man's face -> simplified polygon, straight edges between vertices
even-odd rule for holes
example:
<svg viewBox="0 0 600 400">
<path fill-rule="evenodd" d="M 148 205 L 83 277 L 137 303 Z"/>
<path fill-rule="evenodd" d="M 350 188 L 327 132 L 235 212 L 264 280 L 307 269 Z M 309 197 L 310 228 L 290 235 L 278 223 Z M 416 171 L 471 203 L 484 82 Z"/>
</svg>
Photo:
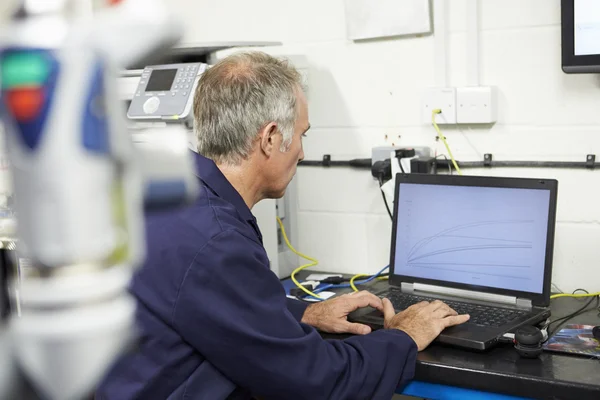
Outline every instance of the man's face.
<svg viewBox="0 0 600 400">
<path fill-rule="evenodd" d="M 268 189 L 267 194 L 269 198 L 279 198 L 283 196 L 287 187 L 293 178 L 296 172 L 298 162 L 304 159 L 302 140 L 310 126 L 308 116 L 308 110 L 307 99 L 302 91 L 298 89 L 297 96 L 297 111 L 298 113 L 291 142 L 286 152 L 280 150 L 283 140 L 282 135 L 277 135 L 277 139 L 273 156 L 269 163 L 269 169 L 268 174 L 271 184 Z"/>
</svg>

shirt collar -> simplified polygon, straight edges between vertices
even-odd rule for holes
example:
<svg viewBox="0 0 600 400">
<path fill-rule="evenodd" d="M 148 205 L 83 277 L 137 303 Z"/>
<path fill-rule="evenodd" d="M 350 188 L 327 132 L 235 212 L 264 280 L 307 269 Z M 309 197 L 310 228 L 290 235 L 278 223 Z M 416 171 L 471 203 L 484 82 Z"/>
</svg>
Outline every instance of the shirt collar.
<svg viewBox="0 0 600 400">
<path fill-rule="evenodd" d="M 196 174 L 201 180 L 221 198 L 229 202 L 235 207 L 242 219 L 250 223 L 257 232 L 258 235 L 262 242 L 262 237 L 255 218 L 245 202 L 239 193 L 231 184 L 212 160 L 205 157 L 199 154 L 194 153 L 196 168 Z"/>
</svg>

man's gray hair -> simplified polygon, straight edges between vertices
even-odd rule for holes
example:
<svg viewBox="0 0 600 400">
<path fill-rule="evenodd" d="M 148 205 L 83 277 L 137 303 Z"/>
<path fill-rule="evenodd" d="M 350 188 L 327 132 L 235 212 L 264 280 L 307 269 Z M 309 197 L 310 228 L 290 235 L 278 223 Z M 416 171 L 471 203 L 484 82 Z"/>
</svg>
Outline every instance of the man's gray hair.
<svg viewBox="0 0 600 400">
<path fill-rule="evenodd" d="M 230 55 L 204 72 L 199 80 L 194 99 L 194 121 L 199 153 L 213 160 L 217 163 L 238 164 L 249 156 L 259 131 L 271 122 L 276 122 L 283 139 L 282 151 L 286 151 L 291 141 L 297 116 L 297 91 L 302 89 L 301 74 L 287 62 L 261 52 L 247 52 Z"/>
</svg>

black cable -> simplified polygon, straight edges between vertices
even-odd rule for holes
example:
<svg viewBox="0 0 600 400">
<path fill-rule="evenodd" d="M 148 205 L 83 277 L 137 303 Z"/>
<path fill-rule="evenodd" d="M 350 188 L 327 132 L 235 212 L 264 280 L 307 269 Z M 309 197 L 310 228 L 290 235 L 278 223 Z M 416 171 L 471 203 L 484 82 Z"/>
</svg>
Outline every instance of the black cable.
<svg viewBox="0 0 600 400">
<path fill-rule="evenodd" d="M 577 161 L 493 161 L 486 162 L 478 161 L 464 161 L 462 162 L 457 160 L 457 163 L 461 169 L 474 168 L 490 168 L 494 167 L 499 168 L 554 168 L 577 169 L 600 169 L 600 163 L 593 161 L 589 162 Z M 304 160 L 297 165 L 302 166 L 335 167 L 348 167 L 364 169 L 371 169 L 372 160 L 368 158 L 363 159 L 341 160 L 331 160 L 330 155 L 325 155 L 322 161 L 312 160 Z M 449 161 L 440 162 L 441 165 L 448 165 Z"/>
<path fill-rule="evenodd" d="M 346 282 L 348 282 L 350 279 L 342 277 L 343 276 L 332 276 L 334 277 L 330 277 L 320 280 L 321 285 L 322 284 L 333 284 L 335 285 L 340 284 Z"/>
<path fill-rule="evenodd" d="M 569 320 L 577 316 L 586 312 L 591 311 L 588 308 L 591 303 L 595 300 L 597 301 L 597 305 L 593 307 L 595 308 L 600 306 L 600 296 L 594 296 L 582 307 L 576 311 L 566 316 L 562 317 L 550 322 L 547 326 L 548 332 L 548 339 L 557 331 L 560 326 Z M 562 321 L 562 324 L 557 325 L 557 327 L 553 330 L 549 329 L 551 325 Z M 584 289 L 577 289 L 572 293 L 574 294 L 579 291 L 582 291 L 586 293 L 590 293 Z"/>
<path fill-rule="evenodd" d="M 393 221 L 393 215 L 388 204 L 385 194 L 382 188 L 383 182 L 383 178 L 380 174 L 379 180 L 380 188 L 386 209 L 392 221 Z"/>
<path fill-rule="evenodd" d="M 402 165 L 401 160 L 402 159 L 398 159 L 398 164 L 402 173 L 404 174 L 406 173 Z"/>
<path fill-rule="evenodd" d="M 556 328 L 552 330 L 548 330 L 548 338 L 555 334 L 560 327 L 571 319 L 592 310 L 587 307 L 595 300 L 599 300 L 598 296 L 592 298 L 581 308 L 575 312 L 571 314 L 553 321 L 548 324 L 547 329 L 553 324 L 557 322 L 561 322 Z M 595 305 L 592 309 L 596 307 Z M 598 304 L 600 304 L 600 300 L 599 302 Z"/>
<path fill-rule="evenodd" d="M 448 158 L 445 154 L 441 154 L 435 157 L 436 163 L 436 169 L 437 167 L 437 159 L 440 157 L 444 157 L 444 158 L 446 162 L 448 167 L 449 173 L 450 175 L 454 174 L 452 172 L 452 164 L 453 163 L 449 162 Z"/>
<path fill-rule="evenodd" d="M 392 220 L 393 222 L 393 216 L 389 206 L 384 192 L 381 189 L 382 196 L 387 210 L 388 214 Z"/>
<path fill-rule="evenodd" d="M 330 167 L 348 167 L 364 169 L 371 169 L 371 159 L 369 158 L 362 159 L 340 160 L 331 160 L 330 155 L 325 155 L 321 161 L 311 160 L 304 160 L 298 163 L 299 166 L 307 166 Z"/>
<path fill-rule="evenodd" d="M 585 162 L 578 162 L 546 161 L 492 161 L 487 165 L 480 161 L 470 162 L 457 162 L 461 169 L 466 168 L 479 168 L 500 167 L 509 168 L 507 167 L 518 168 L 555 168 L 578 169 L 594 169 L 600 167 L 600 163 L 595 163 L 591 165 Z"/>
<path fill-rule="evenodd" d="M 571 293 L 574 294 L 575 294 L 580 291 L 584 292 L 585 294 L 589 294 L 589 292 L 585 289 L 576 289 Z"/>
<path fill-rule="evenodd" d="M 556 320 L 549 323 L 546 327 L 548 327 L 553 324 L 553 323 L 569 317 L 584 309 L 580 309 L 580 310 L 561 318 Z M 579 291 L 581 291 L 585 293 L 585 294 L 589 294 L 589 292 L 585 289 L 575 289 L 572 293 L 572 294 L 576 294 Z M 585 306 L 584 307 L 584 308 L 588 306 L 591 302 L 591 301 Z M 593 299 L 594 298 L 590 299 L 593 300 Z"/>
</svg>

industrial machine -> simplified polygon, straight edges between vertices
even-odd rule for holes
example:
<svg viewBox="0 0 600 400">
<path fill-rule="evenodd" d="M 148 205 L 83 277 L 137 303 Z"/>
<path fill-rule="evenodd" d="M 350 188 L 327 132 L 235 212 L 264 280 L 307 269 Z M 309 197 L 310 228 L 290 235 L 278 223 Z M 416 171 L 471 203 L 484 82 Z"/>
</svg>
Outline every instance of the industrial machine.
<svg viewBox="0 0 600 400">
<path fill-rule="evenodd" d="M 89 0 L 21 0 L 0 35 L 0 113 L 5 130 L 14 194 L 14 212 L 18 222 L 15 242 L 19 256 L 28 261 L 28 267 L 2 271 L 0 277 L 1 308 L 5 311 L 6 295 L 10 296 L 10 314 L 0 316 L 0 398 L 80 399 L 88 396 L 114 359 L 135 337 L 134 315 L 135 302 L 127 295 L 127 286 L 134 270 L 144 259 L 143 207 L 174 207 L 196 198 L 197 186 L 183 128 L 174 125 L 162 130 L 146 129 L 134 145 L 128 132 L 125 113 L 118 101 L 117 77 L 119 71 L 175 44 L 181 35 L 181 24 L 171 16 L 166 3 L 156 0 L 106 0 L 104 8 L 81 14 Z M 25 386 L 34 389 L 28 393 L 22 391 Z"/>
<path fill-rule="evenodd" d="M 105 7 L 92 11 L 91 0 L 21 0 L 0 35 L 0 111 L 6 135 L 14 193 L 14 212 L 18 222 L 16 239 L 10 242 L 23 262 L 16 268 L 3 269 L 0 274 L 0 309 L 10 311 L 0 316 L 0 384 L 0 399 L 79 399 L 88 397 L 114 359 L 135 339 L 134 303 L 126 291 L 133 270 L 143 262 L 143 207 L 175 207 L 194 199 L 197 187 L 184 121 L 189 123 L 193 85 L 207 64 L 188 60 L 161 66 L 148 61 L 173 46 L 181 35 L 181 24 L 171 16 L 168 6 L 159 0 L 103 0 Z M 143 68 L 126 112 L 117 99 L 123 98 L 116 78 L 125 71 L 139 68 L 140 63 L 154 67 Z M 279 257 L 280 246 L 269 246 L 271 258 Z M 280 242 L 277 234 L 265 240 L 271 244 Z M 263 225 L 277 226 L 272 215 Z M 131 122 L 135 122 L 135 135 L 130 135 Z M 282 218 L 291 223 L 289 210 Z"/>
<path fill-rule="evenodd" d="M 206 69 L 208 65 L 201 63 L 190 63 L 186 64 L 179 64 L 148 66 L 144 69 L 139 80 L 137 88 L 131 100 L 127 114 L 128 118 L 132 120 L 145 120 L 188 121 L 192 119 L 193 94 L 199 77 Z"/>
</svg>

